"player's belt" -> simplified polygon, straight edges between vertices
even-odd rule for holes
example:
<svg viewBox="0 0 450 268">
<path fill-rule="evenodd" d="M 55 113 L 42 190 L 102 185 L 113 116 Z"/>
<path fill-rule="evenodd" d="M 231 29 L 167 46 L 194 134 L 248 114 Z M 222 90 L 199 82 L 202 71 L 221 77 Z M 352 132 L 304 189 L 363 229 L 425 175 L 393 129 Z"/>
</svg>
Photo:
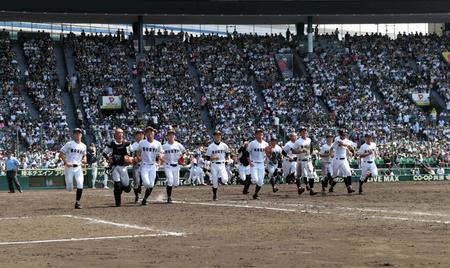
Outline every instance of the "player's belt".
<svg viewBox="0 0 450 268">
<path fill-rule="evenodd" d="M 143 163 L 143 165 L 154 165 L 154 163 Z"/>
<path fill-rule="evenodd" d="M 264 163 L 262 162 L 252 162 L 258 164 Z"/>
<path fill-rule="evenodd" d="M 224 164 L 224 162 L 212 162 L 215 164 Z"/>
<path fill-rule="evenodd" d="M 365 163 L 372 164 L 374 162 L 372 161 L 365 161 Z"/>
<path fill-rule="evenodd" d="M 346 158 L 336 158 L 336 160 L 346 160 Z"/>
<path fill-rule="evenodd" d="M 170 164 L 170 166 L 175 167 L 179 166 L 177 165 L 179 164 Z"/>
<path fill-rule="evenodd" d="M 73 167 L 75 168 L 81 165 L 73 164 L 72 165 L 68 165 L 68 167 Z"/>
<path fill-rule="evenodd" d="M 310 159 L 301 159 L 302 162 L 310 161 Z"/>
</svg>

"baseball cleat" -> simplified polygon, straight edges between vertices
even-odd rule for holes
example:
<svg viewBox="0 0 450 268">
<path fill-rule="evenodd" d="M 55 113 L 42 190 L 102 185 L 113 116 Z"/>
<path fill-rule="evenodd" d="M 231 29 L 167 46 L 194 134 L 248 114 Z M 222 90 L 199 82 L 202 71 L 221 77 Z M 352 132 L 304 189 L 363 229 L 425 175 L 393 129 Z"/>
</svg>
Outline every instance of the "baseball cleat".
<svg viewBox="0 0 450 268">
<path fill-rule="evenodd" d="M 316 192 L 311 189 L 310 191 L 310 195 L 313 196 L 317 194 L 317 192 Z"/>
<path fill-rule="evenodd" d="M 173 202 L 170 196 L 167 200 L 167 203 L 172 203 Z"/>
<path fill-rule="evenodd" d="M 330 193 L 334 192 L 334 188 L 332 187 L 330 187 L 329 190 Z"/>
<path fill-rule="evenodd" d="M 350 187 L 348 188 L 347 189 L 348 193 L 350 194 L 356 191 L 354 190 Z"/>
<path fill-rule="evenodd" d="M 305 188 L 301 187 L 299 188 L 298 189 L 298 195 L 301 195 L 304 191 L 305 193 Z"/>
<path fill-rule="evenodd" d="M 258 194 L 255 193 L 253 196 L 253 199 L 256 199 L 254 200 L 259 199 Z"/>
<path fill-rule="evenodd" d="M 139 197 L 137 196 L 135 196 L 134 204 L 135 203 L 136 205 L 139 200 Z"/>
<path fill-rule="evenodd" d="M 273 193 L 275 193 L 280 189 L 277 188 L 273 188 Z"/>
<path fill-rule="evenodd" d="M 80 204 L 77 202 L 76 201 L 74 208 L 77 209 L 81 209 L 82 208 Z"/>
<path fill-rule="evenodd" d="M 147 200 L 143 199 L 142 200 L 141 205 L 144 206 L 148 205 L 147 204 Z"/>
<path fill-rule="evenodd" d="M 218 198 L 217 197 L 213 197 L 213 201 L 218 201 Z"/>
</svg>

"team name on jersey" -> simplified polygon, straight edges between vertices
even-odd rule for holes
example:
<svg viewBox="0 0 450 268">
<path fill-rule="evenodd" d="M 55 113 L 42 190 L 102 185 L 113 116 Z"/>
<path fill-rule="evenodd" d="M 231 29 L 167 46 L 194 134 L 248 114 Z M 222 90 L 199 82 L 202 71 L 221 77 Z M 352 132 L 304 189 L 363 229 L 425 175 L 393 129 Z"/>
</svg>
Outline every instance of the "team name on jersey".
<svg viewBox="0 0 450 268">
<path fill-rule="evenodd" d="M 212 149 L 211 154 L 224 154 L 227 152 L 224 150 L 213 150 Z"/>
<path fill-rule="evenodd" d="M 70 151 L 70 153 L 74 153 L 83 154 L 84 156 L 84 151 L 83 150 L 75 149 L 71 148 Z"/>
<path fill-rule="evenodd" d="M 256 152 L 264 152 L 265 151 L 264 148 L 253 148 L 253 151 Z"/>
<path fill-rule="evenodd" d="M 173 154 L 180 153 L 180 150 L 178 149 L 171 149 L 163 151 L 167 154 Z"/>
<path fill-rule="evenodd" d="M 159 152 L 158 148 L 146 147 L 142 147 L 142 151 L 145 152 Z"/>
</svg>

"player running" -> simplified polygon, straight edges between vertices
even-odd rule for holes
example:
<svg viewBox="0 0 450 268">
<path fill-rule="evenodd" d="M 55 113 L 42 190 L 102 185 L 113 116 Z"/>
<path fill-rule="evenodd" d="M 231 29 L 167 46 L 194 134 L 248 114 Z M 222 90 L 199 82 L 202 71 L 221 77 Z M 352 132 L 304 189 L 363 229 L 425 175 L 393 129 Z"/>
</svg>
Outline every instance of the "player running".
<svg viewBox="0 0 450 268">
<path fill-rule="evenodd" d="M 175 131 L 171 129 L 167 133 L 167 137 L 168 141 L 163 146 L 163 157 L 166 180 L 167 203 L 172 203 L 172 191 L 173 187 L 179 186 L 179 175 L 180 167 L 178 161 L 184 154 L 186 150 L 184 146 L 175 140 Z"/>
<path fill-rule="evenodd" d="M 64 163 L 64 168 L 66 188 L 68 191 L 72 191 L 73 187 L 73 181 L 75 178 L 77 188 L 76 195 L 75 209 L 81 209 L 81 205 L 80 202 L 82 194 L 83 188 L 84 178 L 82 169 L 82 165 L 87 164 L 86 157 L 87 152 L 87 148 L 85 144 L 81 141 L 82 135 L 82 130 L 76 127 L 73 131 L 73 140 L 68 142 L 61 148 L 59 157 Z"/>
<path fill-rule="evenodd" d="M 356 154 L 361 158 L 361 170 L 362 168 L 361 176 L 359 182 L 359 194 L 363 194 L 363 184 L 367 182 L 369 178 L 378 176 L 378 172 L 377 167 L 375 161 L 377 154 L 377 149 L 376 145 L 373 141 L 373 138 L 371 134 L 366 134 L 364 138 L 365 142 L 360 148 Z"/>
<path fill-rule="evenodd" d="M 332 148 L 333 140 L 333 135 L 331 134 L 327 134 L 326 137 L 326 142 L 321 146 L 320 150 L 319 155 L 321 159 L 321 165 L 322 187 L 322 193 L 325 193 L 328 186 L 328 183 L 331 183 L 332 177 L 332 164 L 331 164 L 333 156 Z"/>
<path fill-rule="evenodd" d="M 206 158 L 211 161 L 211 176 L 213 196 L 213 201 L 218 201 L 217 194 L 219 178 L 223 184 L 227 184 L 229 176 L 226 169 L 225 162 L 229 155 L 230 154 L 228 145 L 227 145 L 221 141 L 222 137 L 220 131 L 216 130 L 213 134 L 213 142 L 208 146 L 206 154 Z"/>
</svg>

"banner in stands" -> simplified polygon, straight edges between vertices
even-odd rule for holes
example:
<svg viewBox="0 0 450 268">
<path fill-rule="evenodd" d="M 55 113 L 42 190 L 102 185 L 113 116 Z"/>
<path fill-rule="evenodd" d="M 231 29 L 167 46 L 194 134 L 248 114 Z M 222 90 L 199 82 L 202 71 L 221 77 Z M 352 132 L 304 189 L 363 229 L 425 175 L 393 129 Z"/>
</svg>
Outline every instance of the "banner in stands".
<svg viewBox="0 0 450 268">
<path fill-rule="evenodd" d="M 412 96 L 413 101 L 419 106 L 429 106 L 430 104 L 430 94 L 428 93 L 413 93 Z"/>
<path fill-rule="evenodd" d="M 106 110 L 120 110 L 122 107 L 122 101 L 120 96 L 102 96 L 100 108 Z"/>
<path fill-rule="evenodd" d="M 293 76 L 293 54 L 276 54 L 275 57 L 276 61 L 281 72 L 284 78 L 292 78 Z"/>
<path fill-rule="evenodd" d="M 449 63 L 450 65 L 450 52 L 443 52 L 442 54 L 447 63 Z"/>
</svg>

